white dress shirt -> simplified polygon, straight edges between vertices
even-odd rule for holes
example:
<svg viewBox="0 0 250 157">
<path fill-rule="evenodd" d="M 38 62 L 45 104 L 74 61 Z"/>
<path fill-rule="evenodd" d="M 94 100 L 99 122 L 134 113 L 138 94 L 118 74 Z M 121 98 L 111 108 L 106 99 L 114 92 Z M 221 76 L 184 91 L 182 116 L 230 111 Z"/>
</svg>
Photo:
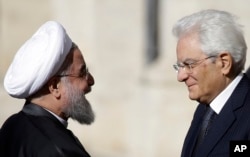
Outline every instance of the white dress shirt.
<svg viewBox="0 0 250 157">
<path fill-rule="evenodd" d="M 224 106 L 226 102 L 229 98 L 235 89 L 236 87 L 239 83 L 243 76 L 243 73 L 241 73 L 224 89 L 210 104 L 210 106 L 218 115 Z"/>
</svg>

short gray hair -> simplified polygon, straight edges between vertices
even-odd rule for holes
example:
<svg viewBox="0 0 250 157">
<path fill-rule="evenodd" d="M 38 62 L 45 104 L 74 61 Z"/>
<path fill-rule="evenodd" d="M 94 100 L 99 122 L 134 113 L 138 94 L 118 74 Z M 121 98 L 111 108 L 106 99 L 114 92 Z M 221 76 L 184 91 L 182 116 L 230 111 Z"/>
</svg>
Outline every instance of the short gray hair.
<svg viewBox="0 0 250 157">
<path fill-rule="evenodd" d="M 235 74 L 239 73 L 243 70 L 245 65 L 246 59 L 247 46 L 245 41 L 242 29 L 242 25 L 237 23 L 237 17 L 227 12 L 223 11 L 208 9 L 210 10 L 204 10 L 185 17 L 181 19 L 175 24 L 173 28 L 173 32 L 174 36 L 178 39 L 185 35 L 195 33 L 198 35 L 201 45 L 201 49 L 205 54 L 209 56 L 213 55 L 217 55 L 222 52 L 226 51 L 230 53 L 233 59 L 233 69 Z"/>
</svg>

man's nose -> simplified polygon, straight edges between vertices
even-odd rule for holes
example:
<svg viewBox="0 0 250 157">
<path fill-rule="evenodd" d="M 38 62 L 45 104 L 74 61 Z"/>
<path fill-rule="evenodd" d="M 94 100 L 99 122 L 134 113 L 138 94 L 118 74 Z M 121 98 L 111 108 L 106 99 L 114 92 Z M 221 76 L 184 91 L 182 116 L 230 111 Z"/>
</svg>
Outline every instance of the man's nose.
<svg viewBox="0 0 250 157">
<path fill-rule="evenodd" d="M 188 78 L 188 73 L 184 70 L 186 69 L 180 68 L 178 72 L 177 73 L 177 79 L 179 82 L 183 82 L 184 81 Z"/>
</svg>

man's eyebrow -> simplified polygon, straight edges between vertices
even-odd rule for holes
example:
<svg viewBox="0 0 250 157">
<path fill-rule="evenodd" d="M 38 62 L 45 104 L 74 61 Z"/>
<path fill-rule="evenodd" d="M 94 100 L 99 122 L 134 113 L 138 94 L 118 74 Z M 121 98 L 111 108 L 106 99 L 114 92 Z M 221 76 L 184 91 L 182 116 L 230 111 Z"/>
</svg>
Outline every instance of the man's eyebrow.
<svg viewBox="0 0 250 157">
<path fill-rule="evenodd" d="M 185 62 L 196 61 L 196 60 L 192 58 L 188 58 L 183 61 Z"/>
<path fill-rule="evenodd" d="M 197 61 L 195 59 L 191 58 L 187 58 L 184 60 L 177 63 L 185 63 Z"/>
</svg>

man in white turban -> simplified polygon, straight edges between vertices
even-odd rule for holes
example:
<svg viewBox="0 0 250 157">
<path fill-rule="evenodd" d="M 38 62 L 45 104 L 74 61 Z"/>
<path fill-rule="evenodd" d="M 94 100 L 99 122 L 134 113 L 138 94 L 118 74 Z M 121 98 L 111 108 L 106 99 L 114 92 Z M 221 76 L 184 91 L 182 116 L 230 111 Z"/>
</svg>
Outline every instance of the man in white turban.
<svg viewBox="0 0 250 157">
<path fill-rule="evenodd" d="M 94 79 L 88 71 L 87 67 L 81 52 L 77 46 L 70 39 L 62 25 L 54 21 L 48 21 L 40 27 L 34 35 L 28 40 L 24 44 L 17 52 L 8 70 L 4 79 L 4 86 L 9 95 L 15 98 L 25 99 L 26 101 L 22 110 L 18 113 L 11 116 L 3 125 L 0 131 L 0 156 L 7 157 L 88 157 L 90 156 L 71 131 L 67 129 L 67 119 L 70 117 L 82 124 L 91 124 L 94 120 L 94 114 L 90 104 L 84 96 L 91 91 L 91 86 L 94 85 Z"/>
</svg>

